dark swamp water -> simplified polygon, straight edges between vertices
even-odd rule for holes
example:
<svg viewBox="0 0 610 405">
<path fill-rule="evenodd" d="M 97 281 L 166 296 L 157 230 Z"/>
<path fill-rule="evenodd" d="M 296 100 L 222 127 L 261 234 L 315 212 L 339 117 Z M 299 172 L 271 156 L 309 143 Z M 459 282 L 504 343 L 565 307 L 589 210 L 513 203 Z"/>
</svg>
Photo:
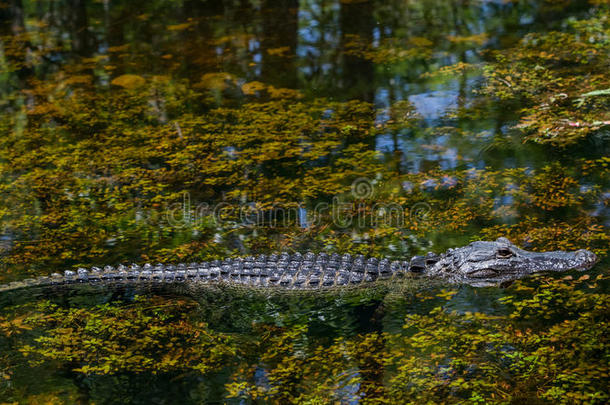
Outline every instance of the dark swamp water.
<svg viewBox="0 0 610 405">
<path fill-rule="evenodd" d="M 610 75 L 610 4 L 603 0 L 577 1 L 260 0 L 208 1 L 11 0 L 0 5 L 0 283 L 66 270 L 123 263 L 193 262 L 277 251 L 336 252 L 402 258 L 504 236 L 530 251 L 591 249 L 602 259 L 591 272 L 540 276 L 500 288 L 475 288 L 414 281 L 322 293 L 285 294 L 226 287 L 191 289 L 182 286 L 105 288 L 101 286 L 19 290 L 0 294 L 0 403 L 516 403 L 607 403 L 610 366 L 608 264 L 610 209 Z"/>
</svg>

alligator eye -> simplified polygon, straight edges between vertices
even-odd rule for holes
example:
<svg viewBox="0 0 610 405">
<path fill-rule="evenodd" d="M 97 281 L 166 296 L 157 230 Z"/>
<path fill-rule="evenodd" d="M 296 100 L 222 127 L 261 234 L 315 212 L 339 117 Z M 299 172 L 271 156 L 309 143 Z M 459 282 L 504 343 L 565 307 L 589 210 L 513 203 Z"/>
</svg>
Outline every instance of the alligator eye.
<svg viewBox="0 0 610 405">
<path fill-rule="evenodd" d="M 500 258 L 509 258 L 513 256 L 514 254 L 510 249 L 506 248 L 501 248 L 497 250 L 497 257 Z"/>
<path fill-rule="evenodd" d="M 425 258 L 425 262 L 426 266 L 432 266 L 438 262 L 439 261 L 439 257 L 438 256 L 434 256 L 430 255 Z"/>
</svg>

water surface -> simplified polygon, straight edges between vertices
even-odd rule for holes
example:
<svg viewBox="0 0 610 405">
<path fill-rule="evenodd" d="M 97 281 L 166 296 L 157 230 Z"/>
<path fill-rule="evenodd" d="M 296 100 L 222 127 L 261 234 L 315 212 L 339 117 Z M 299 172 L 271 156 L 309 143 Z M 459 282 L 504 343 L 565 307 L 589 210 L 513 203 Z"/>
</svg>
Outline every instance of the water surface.
<svg viewBox="0 0 610 405">
<path fill-rule="evenodd" d="M 7 402 L 28 403 L 438 403 L 606 403 L 609 369 L 607 256 L 610 238 L 608 133 L 610 101 L 608 5 L 601 1 L 296 1 L 13 1 L 0 7 L 0 282 L 6 282 L 68 269 L 124 263 L 193 262 L 277 251 L 323 251 L 402 258 L 503 236 L 530 250 L 591 249 L 603 260 L 590 272 L 543 276 L 504 288 L 477 289 L 420 282 L 328 293 L 283 294 L 227 288 L 122 288 L 80 287 L 16 291 L 0 296 L 0 398 Z"/>
</svg>

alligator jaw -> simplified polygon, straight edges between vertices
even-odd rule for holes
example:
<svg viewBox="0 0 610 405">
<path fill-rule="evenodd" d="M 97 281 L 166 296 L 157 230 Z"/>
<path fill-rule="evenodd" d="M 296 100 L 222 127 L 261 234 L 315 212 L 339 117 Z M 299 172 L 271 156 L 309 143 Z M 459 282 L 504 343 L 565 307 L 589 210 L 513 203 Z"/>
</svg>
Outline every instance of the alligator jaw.
<svg viewBox="0 0 610 405">
<path fill-rule="evenodd" d="M 559 251 L 542 253 L 526 252 L 532 267 L 532 273 L 549 271 L 560 272 L 571 270 L 586 271 L 595 265 L 598 260 L 597 256 L 593 253 L 587 250 L 577 250 L 579 251 L 565 252 Z"/>
</svg>

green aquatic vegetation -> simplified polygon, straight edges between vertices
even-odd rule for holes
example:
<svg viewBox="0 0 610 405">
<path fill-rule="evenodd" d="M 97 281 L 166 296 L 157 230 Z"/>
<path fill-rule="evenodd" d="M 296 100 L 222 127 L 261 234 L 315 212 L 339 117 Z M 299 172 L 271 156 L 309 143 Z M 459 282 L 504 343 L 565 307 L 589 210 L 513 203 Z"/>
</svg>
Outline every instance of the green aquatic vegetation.
<svg viewBox="0 0 610 405">
<path fill-rule="evenodd" d="M 239 334 L 227 334 L 200 320 L 200 304 L 188 299 L 138 298 L 130 304 L 117 302 L 67 308 L 45 301 L 27 304 L 2 317 L 0 324 L 3 344 L 8 340 L 31 367 L 42 372 L 47 364 L 64 365 L 76 373 L 94 378 L 123 372 L 160 374 L 193 373 L 211 378 L 227 369 L 224 397 L 279 403 L 315 403 L 358 399 L 364 403 L 480 402 L 504 404 L 523 400 L 556 403 L 603 403 L 608 400 L 606 383 L 609 373 L 608 308 L 610 297 L 603 289 L 609 277 L 584 275 L 576 278 L 569 276 L 562 278 L 538 277 L 534 280 L 515 282 L 495 304 L 492 313 L 455 311 L 454 304 L 463 291 L 430 289 L 417 291 L 411 302 L 430 303 L 408 309 L 400 330 L 371 332 L 326 339 L 311 333 L 313 318 L 304 318 L 296 324 L 283 326 L 257 322 Z M 5 379 L 19 382 L 20 369 L 9 361 L 2 363 Z M 333 295 L 321 298 L 333 304 Z M 394 296 L 393 300 L 404 301 L 404 297 Z M 275 315 L 280 320 L 284 312 Z"/>
<path fill-rule="evenodd" d="M 413 396 L 421 401 L 438 400 L 444 397 L 490 403 L 508 403 L 526 399 L 531 402 L 535 398 L 556 403 L 603 403 L 609 396 L 603 385 L 608 372 L 607 312 L 608 294 L 584 292 L 579 288 L 596 289 L 603 277 L 599 276 L 595 283 L 590 284 L 587 276 L 573 282 L 566 280 L 548 280 L 540 286 L 532 288 L 519 283 L 513 288 L 520 299 L 510 296 L 500 299 L 512 310 L 507 317 L 512 321 L 506 323 L 503 316 L 491 316 L 479 313 L 455 313 L 439 307 L 428 316 L 408 316 L 405 327 L 416 332 L 404 339 L 404 346 L 413 356 L 406 356 L 398 350 L 394 358 L 398 359 L 400 374 L 391 380 L 397 384 L 393 393 L 408 401 L 413 401 Z M 530 319 L 547 319 L 550 325 L 530 324 Z M 418 351 L 429 355 L 415 355 Z"/>
<path fill-rule="evenodd" d="M 363 403 L 460 403 L 464 401 L 501 404 L 524 400 L 557 403 L 603 403 L 609 398 L 605 383 L 608 377 L 608 295 L 599 291 L 598 283 L 608 281 L 601 276 L 594 280 L 584 277 L 576 281 L 546 279 L 540 287 L 532 287 L 519 283 L 511 290 L 515 295 L 500 299 L 508 311 L 507 316 L 455 312 L 444 306 L 437 307 L 425 314 L 410 314 L 406 316 L 402 334 L 372 333 L 349 339 L 337 339 L 329 346 L 313 346 L 304 339 L 302 328 L 291 330 L 269 340 L 259 363 L 246 372 L 241 368 L 234 377 L 238 380 L 226 385 L 230 396 L 277 403 L 319 403 L 327 401 L 348 401 L 357 398 Z M 250 378 L 260 366 L 264 368 L 265 384 Z M 530 324 L 531 319 L 548 319 L 546 327 Z M 456 291 L 450 291 L 440 296 L 450 302 Z"/>
<path fill-rule="evenodd" d="M 346 35 L 345 50 L 345 54 L 357 56 L 363 59 L 369 60 L 378 64 L 394 64 L 399 62 L 423 60 L 430 57 L 433 51 L 432 47 L 433 43 L 430 40 L 423 37 L 411 37 L 406 40 L 391 38 L 384 39 L 378 46 L 373 46 L 369 42 L 354 35 Z"/>
<path fill-rule="evenodd" d="M 154 76 L 135 88 L 94 86 L 94 75 L 69 76 L 59 71 L 59 84 L 39 82 L 27 92 L 35 96 L 35 105 L 22 106 L 20 115 L 8 114 L 5 124 L 8 136 L 2 139 L 2 213 L 5 231 L 18 236 L 6 262 L 19 265 L 96 264 L 118 261 L 111 255 L 117 243 L 136 250 L 129 260 L 199 260 L 230 254 L 225 247 L 213 240 L 219 231 L 224 239 L 243 234 L 242 244 L 256 252 L 299 247 L 301 240 L 319 241 L 319 248 L 374 254 L 396 255 L 409 250 L 404 241 L 408 233 L 429 239 L 435 235 L 461 232 L 475 222 L 491 224 L 496 218 L 525 216 L 529 219 L 511 229 L 521 229 L 520 234 L 510 233 L 518 242 L 541 242 L 532 232 L 542 236 L 540 229 L 563 229 L 564 235 L 554 232 L 546 239 L 555 241 L 556 247 L 590 247 L 603 254 L 608 231 L 589 216 L 575 215 L 555 224 L 541 227 L 540 221 L 547 213 L 567 208 L 578 213 L 598 202 L 608 175 L 603 161 L 582 163 L 600 186 L 586 188 L 576 174 L 553 163 L 535 172 L 524 168 L 499 170 L 436 170 L 398 175 L 387 169 L 370 143 L 378 133 L 415 130 L 421 119 L 410 102 L 400 101 L 383 110 L 375 110 L 369 102 L 340 102 L 318 99 L 287 104 L 282 101 L 255 101 L 236 107 L 210 105 L 203 115 L 196 108 L 207 96 L 182 82 Z M 240 211 L 224 210 L 225 229 L 220 228 L 209 211 L 203 212 L 203 220 L 172 228 L 167 221 L 167 208 L 185 203 L 185 191 L 194 211 L 198 204 L 256 202 L 256 209 L 308 207 L 337 195 L 349 208 L 344 215 L 355 219 L 364 208 L 365 221 L 343 229 L 333 225 L 332 211 L 321 212 L 305 233 L 294 220 L 281 227 L 249 226 L 235 232 L 229 224 L 239 221 Z M 362 176 L 373 180 L 374 193 L 364 202 L 351 197 L 351 181 Z M 401 208 L 401 221 L 376 221 L 374 204 Z M 412 218 L 410 208 L 425 202 L 429 209 L 424 218 Z M 496 226 L 482 232 L 485 237 L 507 232 L 507 226 Z M 363 244 L 352 239 L 354 227 L 369 243 Z M 373 125 L 374 116 L 382 112 L 390 118 Z M 448 246 L 440 243 L 435 249 L 442 250 Z M 26 117 L 27 126 L 18 124 Z"/>
<path fill-rule="evenodd" d="M 10 249 L 4 260 L 11 278 L 26 271 L 32 274 L 52 268 L 131 261 L 202 260 L 250 250 L 314 248 L 399 256 L 430 248 L 441 251 L 450 245 L 445 237 L 484 224 L 483 236 L 506 232 L 509 225 L 495 225 L 497 219 L 513 219 L 511 235 L 523 243 L 533 241 L 535 249 L 547 245 L 539 231 L 543 217 L 565 210 L 575 213 L 541 229 L 555 229 L 556 246 L 592 247 L 603 254 L 607 231 L 593 218 L 586 217 L 583 212 L 598 202 L 607 177 L 598 166 L 591 167 L 597 186 L 579 191 L 584 185 L 574 173 L 564 173 L 551 165 L 532 174 L 525 169 L 473 171 L 426 169 L 418 173 L 395 173 L 399 163 L 381 156 L 374 145 L 378 136 L 405 138 L 457 136 L 473 138 L 461 129 L 447 132 L 440 128 L 422 131 L 424 121 L 412 103 L 401 99 L 380 110 L 368 102 L 305 97 L 308 92 L 285 88 L 243 75 L 237 69 L 205 71 L 192 77 L 182 77 L 175 66 L 158 75 L 138 69 L 140 58 L 153 57 L 139 41 L 109 47 L 108 52 L 64 61 L 53 70 L 27 76 L 21 91 L 10 91 L 1 121 L 0 190 L 3 233 L 11 236 Z M 569 19 L 567 32 L 532 33 L 512 48 L 494 53 L 497 62 L 473 64 L 465 60 L 425 74 L 433 77 L 469 74 L 482 66 L 488 79 L 482 91 L 500 99 L 523 99 L 536 114 L 557 114 L 539 102 L 588 115 L 586 119 L 569 121 L 565 139 L 593 131 L 604 119 L 607 97 L 603 73 L 607 23 L 602 5 L 597 7 L 591 19 Z M 398 205 L 406 215 L 403 223 L 378 224 L 370 220 L 375 213 L 370 200 L 364 204 L 369 219 L 346 229 L 334 226 L 329 212 L 303 231 L 294 221 L 280 227 L 252 226 L 235 229 L 238 213 L 225 210 L 225 224 L 218 224 L 208 211 L 200 215 L 201 221 L 174 228 L 167 223 L 166 209 L 184 203 L 187 194 L 195 212 L 197 204 L 247 204 L 264 211 L 280 205 L 294 211 L 299 204 L 309 211 L 317 202 L 330 202 L 333 196 L 355 207 L 345 214 L 354 217 L 361 202 L 349 197 L 351 181 L 359 177 L 373 178 L 377 203 Z M 358 33 L 343 37 L 348 54 L 367 59 L 383 49 L 390 59 L 400 57 L 400 49 L 414 49 L 418 60 L 431 62 L 430 52 L 475 49 L 485 44 L 490 34 L 441 30 L 424 37 L 400 31 L 374 44 Z M 254 32 L 218 30 L 208 41 L 235 57 L 256 37 Z M 175 22 L 162 37 L 161 44 L 170 44 L 180 32 L 199 29 L 208 22 L 207 17 Z M 431 207 L 424 220 L 411 218 L 411 209 L 419 202 Z M 6 50 L 27 48 L 22 37 L 6 38 Z M 427 20 L 428 6 L 413 3 L 408 11 Z M 474 9 L 458 10 L 464 21 L 477 17 Z M 39 26 L 40 38 L 54 34 L 44 24 Z M 161 64 L 172 60 L 162 49 Z M 21 58 L 7 51 L 7 61 Z M 546 125 L 538 118 L 531 120 L 534 126 Z M 49 40 L 48 54 L 57 51 Z M 459 164 L 471 162 L 458 155 Z M 147 13 L 141 21 L 155 19 Z M 36 41 L 38 50 L 48 49 Z M 434 239 L 432 247 L 422 241 Z M 402 189 L 408 182 L 414 189 Z M 429 149 L 446 147 L 436 144 Z"/>
<path fill-rule="evenodd" d="M 440 67 L 437 71 L 426 72 L 421 75 L 422 78 L 443 78 L 467 74 L 474 72 L 478 73 L 481 69 L 482 65 L 467 63 L 463 62 L 459 62 L 452 65 L 447 65 Z"/>
<path fill-rule="evenodd" d="M 537 249 L 570 249 L 585 246 L 601 254 L 606 255 L 609 235 L 606 228 L 594 218 L 584 214 L 587 208 L 603 202 L 604 196 L 602 187 L 583 188 L 584 180 L 579 180 L 574 173 L 553 163 L 536 171 L 523 168 L 499 170 L 430 171 L 422 173 L 404 175 L 397 179 L 389 180 L 379 188 L 373 200 L 380 205 L 392 203 L 408 208 L 423 202 L 427 203 L 425 216 L 421 218 L 406 216 L 402 224 L 373 221 L 373 214 L 367 223 L 371 237 L 387 235 L 401 230 L 429 239 L 437 234 L 446 235 L 459 232 L 475 222 L 483 226 L 481 239 L 502 236 L 503 232 L 518 243 L 529 244 Z M 607 169 L 603 169 L 604 159 L 596 162 L 581 161 L 580 165 L 598 175 L 599 185 L 608 182 Z M 556 222 L 547 220 L 548 212 L 567 210 L 574 214 Z M 518 223 L 497 225 L 493 223 L 501 217 L 508 218 L 523 218 Z M 379 246 L 388 246 L 387 239 L 384 243 L 379 240 Z"/>
<path fill-rule="evenodd" d="M 227 388 L 231 396 L 281 403 L 318 403 L 326 400 L 347 401 L 358 398 L 364 403 L 414 403 L 431 402 L 458 403 L 462 401 L 493 403 L 509 403 L 522 400 L 559 403 L 602 403 L 609 397 L 604 385 L 610 371 L 608 367 L 607 315 L 608 295 L 597 291 L 599 282 L 604 282 L 601 275 L 592 283 L 586 276 L 576 281 L 546 279 L 541 287 L 531 287 L 518 283 L 512 291 L 521 297 L 508 296 L 500 300 L 509 308 L 509 316 L 488 315 L 481 313 L 458 313 L 442 306 L 437 307 L 426 314 L 413 314 L 406 316 L 403 334 L 373 333 L 347 340 L 337 339 L 329 346 L 308 347 L 301 329 L 291 330 L 270 341 L 261 359 L 265 372 L 265 385 L 246 379 L 230 383 Z M 528 319 L 549 319 L 547 328 L 530 324 Z M 246 373 L 236 376 L 242 378 L 255 373 L 255 368 Z M 455 295 L 454 291 L 442 296 L 449 300 Z"/>
<path fill-rule="evenodd" d="M 43 302 L 14 327 L 28 330 L 35 329 L 49 331 L 45 335 L 35 338 L 35 345 L 25 345 L 19 349 L 26 360 L 34 367 L 45 361 L 58 361 L 70 364 L 74 371 L 86 374 L 114 374 L 125 371 L 158 373 L 179 370 L 196 370 L 203 374 L 221 369 L 227 365 L 227 359 L 235 354 L 231 337 L 209 332 L 205 323 L 188 321 L 187 314 L 195 304 L 186 300 L 173 299 L 157 301 L 136 301 L 131 308 L 121 305 L 106 304 L 91 310 L 84 308 L 63 309 L 53 304 Z"/>
<path fill-rule="evenodd" d="M 503 100 L 516 100 L 524 104 L 520 112 L 520 122 L 518 126 L 527 140 L 564 146 L 572 144 L 589 135 L 606 131 L 610 123 L 610 99 L 606 90 L 610 84 L 605 73 L 608 67 L 607 49 L 610 45 L 610 29 L 607 6 L 600 6 L 589 19 L 571 20 L 566 21 L 567 29 L 561 32 L 535 33 L 528 34 L 513 48 L 494 52 L 494 62 L 484 67 L 487 82 L 481 92 Z"/>
<path fill-rule="evenodd" d="M 607 223 L 610 160 L 605 156 L 608 125 L 608 4 L 607 0 L 483 2 L 425 1 L 304 1 L 294 2 L 75 2 L 15 2 L 1 9 L 0 72 L 0 280 L 7 281 L 69 268 L 135 262 L 186 262 L 273 251 L 332 251 L 400 258 L 503 236 L 530 250 L 593 249 L 603 261 L 590 274 L 520 281 L 506 289 L 447 289 L 429 283 L 381 286 L 366 291 L 279 297 L 266 292 L 178 290 L 161 297 L 151 291 L 133 301 L 130 291 L 47 292 L 0 297 L 0 398 L 17 402 L 152 402 L 167 398 L 198 402 L 326 403 L 356 401 L 363 403 L 608 403 L 608 279 L 605 274 L 610 236 Z M 262 222 L 242 220 L 239 207 L 264 213 Z M 352 181 L 366 177 L 371 193 L 353 193 Z M 333 211 L 314 208 L 340 203 L 341 222 Z M 218 217 L 209 209 L 220 204 L 225 207 Z M 6 20 L 15 11 L 25 18 Z M 31 302 L 13 307 L 12 299 Z"/>
<path fill-rule="evenodd" d="M 41 242 L 18 247 L 21 258 L 12 263 L 27 263 L 32 256 L 82 261 L 87 257 L 102 255 L 108 251 L 103 242 L 113 238 L 128 241 L 137 235 L 160 240 L 173 231 L 160 228 L 167 206 L 182 200 L 184 192 L 190 192 L 194 202 L 216 203 L 225 198 L 232 202 L 244 197 L 264 203 L 299 202 L 349 189 L 349 178 L 374 175 L 381 167 L 376 154 L 367 144 L 376 131 L 369 124 L 374 111 L 370 104 L 355 101 L 342 103 L 317 100 L 289 105 L 282 101 L 249 103 L 240 108 L 212 107 L 203 115 L 187 105 L 207 97 L 182 83 L 153 77 L 145 85 L 137 75 L 138 86 L 127 85 L 126 76 L 121 76 L 121 86 L 103 89 L 93 85 L 96 77 L 84 76 L 76 80 L 59 72 L 59 84 L 39 82 L 27 92 L 35 96 L 35 105 L 21 107 L 21 114 L 6 114 L 7 137 L 3 139 L 3 192 L 6 196 L 3 207 L 5 229 L 18 235 L 20 240 L 34 239 Z M 16 123 L 25 115 L 28 125 L 23 129 Z M 74 252 L 60 251 L 70 245 L 74 248 Z"/>
</svg>

